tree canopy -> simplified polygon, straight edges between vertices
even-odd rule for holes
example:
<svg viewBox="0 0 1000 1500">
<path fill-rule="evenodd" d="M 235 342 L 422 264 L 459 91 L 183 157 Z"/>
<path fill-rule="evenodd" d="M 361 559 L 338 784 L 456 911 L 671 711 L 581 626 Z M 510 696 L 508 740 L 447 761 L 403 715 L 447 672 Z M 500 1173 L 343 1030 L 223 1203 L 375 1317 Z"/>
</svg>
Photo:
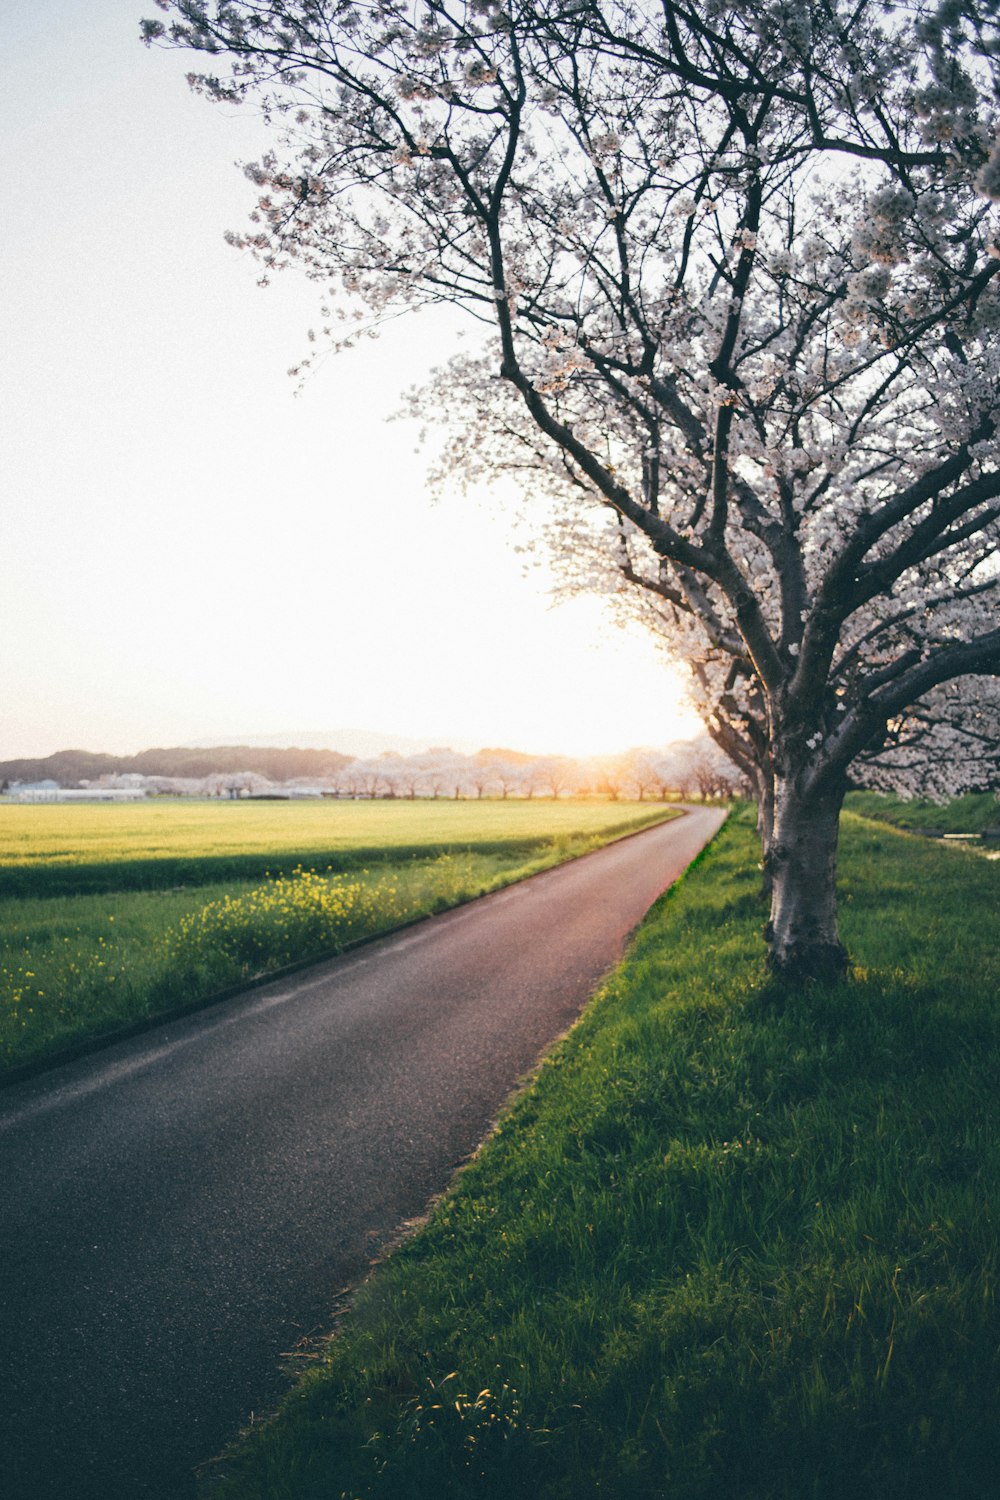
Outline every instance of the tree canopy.
<svg viewBox="0 0 1000 1500">
<path fill-rule="evenodd" d="M 1000 44 L 995 4 L 980 0 L 633 3 L 606 0 L 470 0 L 466 3 L 329 0 L 160 0 L 171 21 L 145 21 L 144 36 L 208 56 L 192 84 L 214 100 L 256 100 L 276 127 L 275 149 L 248 170 L 261 193 L 251 229 L 236 237 L 271 270 L 296 264 L 327 289 L 333 341 L 400 309 L 444 301 L 462 306 L 489 331 L 481 348 L 442 369 L 422 404 L 450 429 L 447 461 L 469 481 L 505 466 L 522 472 L 580 583 L 634 595 L 692 667 L 709 730 L 757 785 L 766 865 L 773 882 L 771 954 L 779 970 L 820 975 L 843 967 L 833 896 L 837 817 L 852 762 L 881 752 L 918 706 L 947 744 L 949 715 L 968 718 L 976 684 L 1000 674 L 1000 469 L 996 439 L 1000 404 L 1000 145 L 997 134 Z"/>
</svg>

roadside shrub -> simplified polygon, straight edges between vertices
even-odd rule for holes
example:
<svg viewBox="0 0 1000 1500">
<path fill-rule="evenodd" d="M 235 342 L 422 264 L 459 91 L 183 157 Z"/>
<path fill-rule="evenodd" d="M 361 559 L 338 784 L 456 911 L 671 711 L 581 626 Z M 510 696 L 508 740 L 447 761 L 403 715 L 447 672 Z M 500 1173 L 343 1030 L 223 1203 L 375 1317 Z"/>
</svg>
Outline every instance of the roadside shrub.
<svg viewBox="0 0 1000 1500">
<path fill-rule="evenodd" d="M 293 963 L 305 953 L 342 950 L 351 940 L 404 919 L 407 914 L 397 886 L 390 878 L 371 883 L 344 877 L 329 877 L 299 867 L 289 876 L 277 877 L 241 895 L 222 897 L 185 916 L 166 940 L 172 964 L 182 972 L 222 962 L 235 966 L 241 975 L 250 975 L 259 969 Z"/>
</svg>

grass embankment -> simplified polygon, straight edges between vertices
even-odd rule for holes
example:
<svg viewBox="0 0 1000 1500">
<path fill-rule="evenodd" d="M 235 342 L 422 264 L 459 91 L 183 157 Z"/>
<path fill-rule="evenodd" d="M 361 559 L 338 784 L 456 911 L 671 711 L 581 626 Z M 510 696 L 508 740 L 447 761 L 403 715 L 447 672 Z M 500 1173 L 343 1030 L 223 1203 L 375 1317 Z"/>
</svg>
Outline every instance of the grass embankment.
<svg viewBox="0 0 1000 1500">
<path fill-rule="evenodd" d="M 987 829 L 1000 829 L 1000 801 L 991 793 L 970 793 L 939 804 L 926 799 L 906 800 L 886 793 L 859 791 L 848 794 L 847 807 L 858 815 L 887 822 L 898 827 L 931 834 L 980 834 Z"/>
<path fill-rule="evenodd" d="M 980 1500 L 997 1494 L 1000 1468 L 1000 1321 L 997 1316 L 1000 1020 L 996 932 L 1000 867 L 846 815 L 842 851 L 843 931 L 859 966 L 850 983 L 793 995 L 767 984 L 761 958 L 762 910 L 750 818 L 741 814 L 644 924 L 629 957 L 420 1231 L 361 1288 L 337 1335 L 273 1424 L 257 1429 L 222 1488 L 234 1500 L 380 1497 L 384 1500 L 653 1500 L 887 1500 Z"/>
<path fill-rule="evenodd" d="M 0 810 L 6 860 L 0 870 L 0 1074 L 175 1011 L 286 966 L 342 950 L 347 945 L 522 878 L 676 812 L 659 806 L 576 803 L 440 803 L 264 805 L 9 806 Z M 5 893 L 26 888 L 32 893 L 22 900 Z"/>
</svg>

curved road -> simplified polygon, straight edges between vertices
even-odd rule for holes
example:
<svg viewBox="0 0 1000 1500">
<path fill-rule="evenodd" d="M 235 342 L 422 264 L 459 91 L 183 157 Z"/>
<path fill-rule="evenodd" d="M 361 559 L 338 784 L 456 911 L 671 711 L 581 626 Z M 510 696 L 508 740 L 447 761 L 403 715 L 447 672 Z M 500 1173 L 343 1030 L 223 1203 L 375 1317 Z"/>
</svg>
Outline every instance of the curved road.
<svg viewBox="0 0 1000 1500">
<path fill-rule="evenodd" d="M 183 1500 L 194 1493 L 193 1471 L 286 1388 L 279 1356 L 330 1324 L 337 1291 L 362 1275 L 381 1244 L 445 1185 L 453 1168 L 475 1149 L 512 1087 L 577 1014 L 647 909 L 706 843 L 722 819 L 716 810 L 702 809 L 346 955 L 5 1090 L 0 1095 L 0 1361 L 0 1485 L 7 1500 Z"/>
</svg>

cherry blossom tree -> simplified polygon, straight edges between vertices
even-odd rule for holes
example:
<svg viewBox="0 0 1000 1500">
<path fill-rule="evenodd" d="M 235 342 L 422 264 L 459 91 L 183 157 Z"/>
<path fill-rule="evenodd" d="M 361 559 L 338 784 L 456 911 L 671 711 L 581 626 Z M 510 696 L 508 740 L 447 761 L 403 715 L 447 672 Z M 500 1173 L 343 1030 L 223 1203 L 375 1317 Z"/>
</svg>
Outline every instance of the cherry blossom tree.
<svg viewBox="0 0 1000 1500">
<path fill-rule="evenodd" d="M 542 794 L 547 789 L 547 779 L 546 775 L 547 767 L 545 760 L 541 758 L 535 758 L 520 766 L 519 791 L 528 800 L 532 800 L 536 794 Z"/>
<path fill-rule="evenodd" d="M 964 691 L 962 682 L 946 682 L 891 723 L 884 744 L 857 762 L 851 776 L 867 788 L 910 795 L 919 794 L 941 802 L 964 792 L 992 792 L 1000 798 L 1000 680 L 993 678 L 981 683 L 975 695 Z"/>
<path fill-rule="evenodd" d="M 423 793 L 424 769 L 420 762 L 414 757 L 401 757 L 391 772 L 392 785 L 396 795 L 414 801 L 418 794 Z"/>
<path fill-rule="evenodd" d="M 645 800 L 647 795 L 656 795 L 662 789 L 662 779 L 656 758 L 651 752 L 640 750 L 633 750 L 625 757 L 628 780 L 632 794 L 640 801 Z"/>
<path fill-rule="evenodd" d="M 669 795 L 678 791 L 678 782 L 675 772 L 675 766 L 669 757 L 663 754 L 651 754 L 648 758 L 648 767 L 653 789 L 661 801 L 666 801 Z"/>
<path fill-rule="evenodd" d="M 492 767 L 488 762 L 479 760 L 476 756 L 468 759 L 465 776 L 466 784 L 474 792 L 477 799 L 481 799 L 485 793 L 497 785 Z"/>
<path fill-rule="evenodd" d="M 617 801 L 625 794 L 628 782 L 628 767 L 626 757 L 622 755 L 598 757 L 589 762 L 584 773 L 591 788 L 600 795 L 606 796 L 612 801 Z"/>
<path fill-rule="evenodd" d="M 469 775 L 472 765 L 470 758 L 445 747 L 435 747 L 421 755 L 411 758 L 411 762 L 420 769 L 423 789 L 437 799 L 444 793 L 455 801 L 468 794 L 470 787 Z"/>
<path fill-rule="evenodd" d="M 532 501 L 583 586 L 610 587 L 644 603 L 694 670 L 700 706 L 713 737 L 755 785 L 772 902 L 768 939 L 773 966 L 787 975 L 825 976 L 843 971 L 834 892 L 838 816 L 852 763 L 879 753 L 898 725 L 955 681 L 969 685 L 1000 674 L 998 396 L 1000 373 L 998 43 L 994 6 L 981 0 L 523 0 L 224 0 L 158 0 L 171 20 L 144 22 L 145 37 L 207 55 L 193 85 L 216 101 L 257 100 L 278 130 L 274 150 L 247 170 L 261 192 L 254 224 L 234 240 L 259 255 L 265 272 L 296 264 L 328 290 L 329 337 L 343 345 L 370 321 L 441 301 L 463 306 L 490 335 L 443 370 L 422 405 L 451 431 L 443 462 L 473 483 L 502 467 L 527 475 Z"/>
<path fill-rule="evenodd" d="M 371 799 L 381 798 L 391 791 L 392 761 L 382 757 L 365 759 L 356 759 L 345 768 L 344 778 L 351 795 L 356 799 L 360 797 Z"/>
<path fill-rule="evenodd" d="M 534 790 L 543 792 L 555 800 L 564 794 L 573 791 L 576 787 L 579 775 L 578 765 L 571 758 L 562 756 L 545 756 L 535 759 L 526 769 L 526 778 L 529 789 L 528 796 Z"/>
<path fill-rule="evenodd" d="M 459 800 L 463 797 L 469 795 L 471 789 L 470 774 L 473 764 L 468 756 L 450 751 L 444 751 L 441 757 L 442 774 L 445 778 L 448 791 L 453 800 Z"/>
<path fill-rule="evenodd" d="M 522 787 L 524 760 L 516 761 L 502 755 L 489 754 L 486 756 L 483 765 L 489 776 L 490 783 L 499 793 L 502 800 L 507 800 L 512 792 L 516 794 Z"/>
</svg>

